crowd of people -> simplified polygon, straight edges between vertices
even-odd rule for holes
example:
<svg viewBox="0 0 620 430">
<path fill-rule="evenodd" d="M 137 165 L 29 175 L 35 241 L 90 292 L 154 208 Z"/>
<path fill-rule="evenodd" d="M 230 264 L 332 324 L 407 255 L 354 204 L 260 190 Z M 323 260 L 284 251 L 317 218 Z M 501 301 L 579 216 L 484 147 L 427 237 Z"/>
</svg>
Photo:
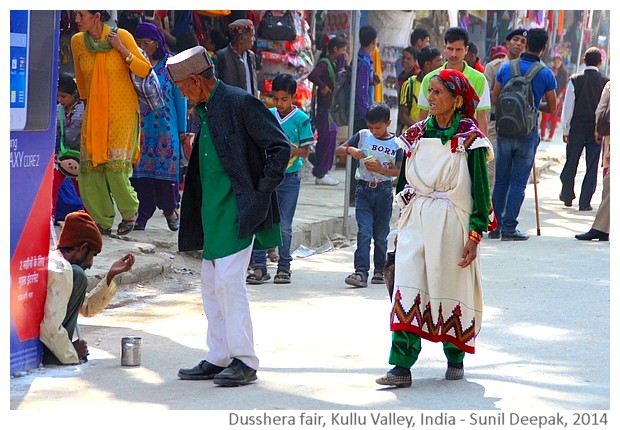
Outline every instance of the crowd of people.
<svg viewBox="0 0 620 430">
<path fill-rule="evenodd" d="M 421 351 L 421 339 L 443 343 L 447 363 L 446 380 L 463 379 L 465 353 L 474 353 L 483 309 L 479 245 L 483 237 L 520 242 L 530 237 L 516 226 L 538 146 L 549 123 L 551 139 L 560 120 L 567 151 L 560 198 L 566 206 L 572 205 L 575 173 L 584 147 L 588 166 L 579 201 L 579 210 L 591 210 L 602 143 L 606 170 L 602 202 L 591 230 L 575 237 L 580 240 L 609 240 L 609 125 L 609 78 L 597 71 L 602 59 L 597 47 L 588 49 L 584 56 L 585 70 L 570 77 L 556 57 L 551 68 L 540 64 L 549 39 L 547 30 L 516 28 L 506 36 L 505 44 L 494 47 L 485 66 L 466 29 L 454 26 L 445 31 L 442 49 L 433 47 L 427 30 L 415 29 L 398 65 L 399 109 L 394 119 L 387 104 L 375 101 L 377 30 L 365 25 L 359 31 L 360 49 L 352 55 L 358 66 L 352 136 L 338 146 L 331 108 L 341 72 L 349 66 L 346 37 L 331 37 L 308 78 L 316 87 L 316 108 L 311 117 L 292 103 L 298 86 L 293 76 L 281 73 L 272 81 L 273 108 L 269 109 L 257 97 L 254 22 L 239 18 L 228 25 L 229 43 L 212 52 L 197 44 L 180 49 L 182 20 L 176 33 L 165 32 L 156 23 L 140 23 L 133 33 L 107 25 L 107 11 L 75 11 L 79 32 L 72 39 L 76 76 L 59 80 L 59 118 L 66 142 L 80 135 L 78 186 L 86 210 L 68 215 L 49 263 L 58 273 L 48 281 L 48 297 L 56 288 L 64 292 L 62 301 L 48 301 L 42 328 L 47 363 L 76 363 L 85 361 L 89 351 L 84 340 L 72 341 L 78 314 L 91 315 L 101 310 L 115 294 L 114 276 L 131 269 L 135 258 L 130 254 L 115 263 L 94 293 L 86 293 L 85 271 L 102 248 L 102 235 L 110 235 L 116 210 L 121 214 L 117 235 L 145 229 L 156 209 L 162 210 L 170 230 L 178 232 L 179 251 L 202 251 L 201 290 L 207 326 L 205 359 L 193 367 L 178 370 L 180 380 L 211 380 L 219 386 L 241 386 L 256 381 L 259 362 L 254 346 L 252 321 L 246 284 L 261 284 L 272 278 L 267 272 L 267 250 L 279 249 L 274 283 L 292 283 L 292 226 L 301 185 L 300 172 L 316 136 L 315 184 L 331 186 L 339 183 L 329 175 L 336 154 L 355 160 L 355 216 L 358 229 L 352 272 L 343 282 L 354 287 L 390 282 L 392 305 L 389 328 L 393 335 L 388 364 L 395 366 L 375 381 L 381 385 L 407 387 L 412 384 L 411 370 Z M 535 121 L 518 124 L 519 133 L 504 124 L 515 119 L 502 105 L 519 74 L 529 95 L 524 107 L 534 113 Z M 137 98 L 129 72 L 143 78 L 154 69 L 165 104 L 157 110 Z M 394 199 L 399 209 L 393 280 L 384 275 Z M 181 178 L 181 145 L 191 133 L 195 137 L 185 176 Z M 388 129 L 397 120 L 396 135 Z"/>
</svg>

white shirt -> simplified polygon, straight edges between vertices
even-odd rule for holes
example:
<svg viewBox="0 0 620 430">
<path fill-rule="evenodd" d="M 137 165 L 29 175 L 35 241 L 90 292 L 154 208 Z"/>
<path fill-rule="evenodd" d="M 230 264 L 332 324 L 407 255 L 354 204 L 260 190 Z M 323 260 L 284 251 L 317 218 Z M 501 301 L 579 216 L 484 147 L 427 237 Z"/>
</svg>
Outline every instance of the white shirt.
<svg viewBox="0 0 620 430">
<path fill-rule="evenodd" d="M 563 129 L 563 135 L 568 137 L 570 129 L 570 125 L 574 111 L 575 99 L 574 86 L 571 78 L 570 80 L 569 78 L 564 99 L 563 106 L 561 116 L 561 121 Z M 584 70 L 594 70 L 598 71 L 598 67 L 594 66 L 586 66 Z"/>
<path fill-rule="evenodd" d="M 40 324 L 40 340 L 45 344 L 61 363 L 66 364 L 79 363 L 79 359 L 66 330 L 62 325 L 66 315 L 67 307 L 73 288 L 73 270 L 71 265 L 58 250 L 49 251 L 48 264 L 48 273 L 47 294 L 44 309 L 44 316 Z M 79 314 L 88 317 L 92 316 L 103 310 L 115 295 L 117 288 L 117 284 L 113 281 L 108 285 L 105 277 L 87 294 Z"/>
<path fill-rule="evenodd" d="M 240 57 L 245 69 L 246 87 L 246 91 L 251 94 L 252 94 L 251 72 L 249 66 L 247 59 L 247 53 L 245 53 Z"/>
</svg>

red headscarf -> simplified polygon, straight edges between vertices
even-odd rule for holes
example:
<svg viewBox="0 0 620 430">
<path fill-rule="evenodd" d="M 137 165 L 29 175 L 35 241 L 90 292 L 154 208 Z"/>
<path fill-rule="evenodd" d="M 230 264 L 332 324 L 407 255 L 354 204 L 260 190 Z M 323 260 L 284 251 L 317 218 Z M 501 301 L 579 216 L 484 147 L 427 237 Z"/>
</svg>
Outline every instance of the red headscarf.
<svg viewBox="0 0 620 430">
<path fill-rule="evenodd" d="M 465 117 L 474 118 L 476 106 L 478 106 L 479 98 L 467 78 L 460 71 L 452 69 L 444 69 L 439 72 L 438 76 L 453 94 L 462 96 L 463 100 L 463 105 L 459 110 Z"/>
</svg>

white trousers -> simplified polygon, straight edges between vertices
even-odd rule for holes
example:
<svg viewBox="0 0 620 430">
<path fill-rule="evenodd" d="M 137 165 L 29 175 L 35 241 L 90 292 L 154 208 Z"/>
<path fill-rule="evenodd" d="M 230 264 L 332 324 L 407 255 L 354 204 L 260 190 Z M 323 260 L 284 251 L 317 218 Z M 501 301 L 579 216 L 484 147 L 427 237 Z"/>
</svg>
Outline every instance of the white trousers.
<svg viewBox="0 0 620 430">
<path fill-rule="evenodd" d="M 215 365 L 225 367 L 229 365 L 234 357 L 257 371 L 259 362 L 254 350 L 253 329 L 246 287 L 246 274 L 252 251 L 252 245 L 234 254 L 215 260 L 202 260 L 201 277 L 201 288 L 204 309 L 208 324 L 206 339 L 207 347 L 206 360 Z"/>
</svg>

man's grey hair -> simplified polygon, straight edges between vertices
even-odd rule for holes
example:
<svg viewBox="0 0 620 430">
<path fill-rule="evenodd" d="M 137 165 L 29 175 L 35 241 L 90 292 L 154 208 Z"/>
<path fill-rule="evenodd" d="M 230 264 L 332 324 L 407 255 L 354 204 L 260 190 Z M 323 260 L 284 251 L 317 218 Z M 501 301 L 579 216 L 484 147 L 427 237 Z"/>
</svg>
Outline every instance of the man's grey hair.
<svg viewBox="0 0 620 430">
<path fill-rule="evenodd" d="M 202 72 L 199 76 L 200 76 L 207 79 L 212 79 L 215 75 L 215 66 L 214 66 L 212 67 L 211 67 Z"/>
</svg>

